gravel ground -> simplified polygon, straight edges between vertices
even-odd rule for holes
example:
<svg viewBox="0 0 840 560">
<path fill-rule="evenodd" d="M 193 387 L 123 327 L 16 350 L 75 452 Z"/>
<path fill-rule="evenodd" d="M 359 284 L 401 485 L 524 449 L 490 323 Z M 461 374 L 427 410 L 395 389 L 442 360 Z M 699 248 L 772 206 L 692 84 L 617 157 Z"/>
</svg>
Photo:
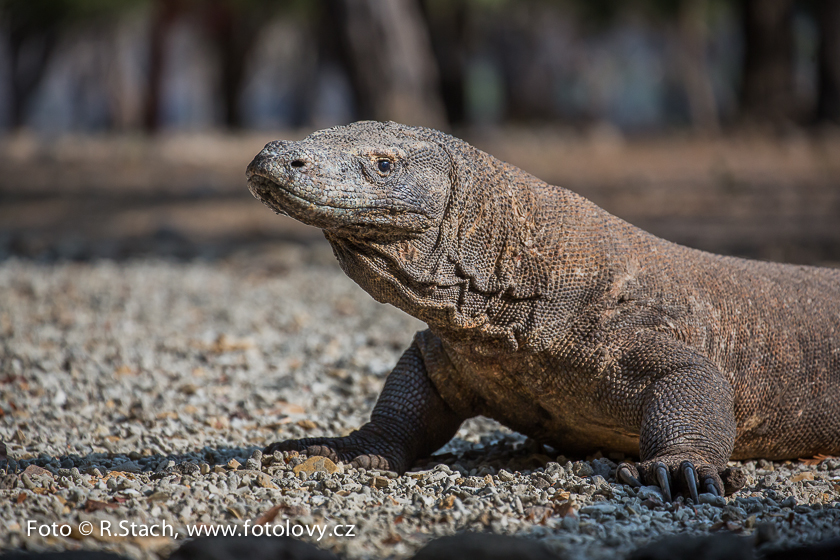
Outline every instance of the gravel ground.
<svg viewBox="0 0 840 560">
<path fill-rule="evenodd" d="M 727 500 L 702 494 L 699 505 L 663 504 L 657 488 L 631 489 L 614 482 L 617 457 L 566 458 L 486 419 L 469 420 L 446 448 L 405 476 L 354 469 L 288 454 L 263 455 L 257 450 L 277 439 L 346 433 L 364 422 L 391 366 L 422 324 L 393 308 L 377 304 L 341 273 L 325 244 L 308 247 L 287 245 L 217 261 L 128 260 L 123 262 L 49 263 L 11 259 L 0 262 L 0 433 L 9 460 L 0 463 L 0 548 L 37 551 L 87 548 L 113 551 L 135 558 L 159 558 L 184 542 L 188 531 L 202 526 L 249 527 L 326 527 L 325 536 L 302 537 L 348 558 L 406 558 L 433 538 L 470 529 L 538 539 L 570 558 L 617 558 L 657 538 L 674 533 L 705 534 L 723 531 L 752 536 L 764 551 L 840 536 L 840 458 L 807 462 L 744 462 L 749 485 Z M 101 531 L 103 519 L 118 533 L 121 522 L 137 524 L 133 535 L 117 536 Z M 337 525 L 351 526 L 352 537 L 332 534 Z M 84 521 L 93 522 L 93 533 L 83 536 Z M 149 535 L 156 527 L 170 534 Z"/>
</svg>

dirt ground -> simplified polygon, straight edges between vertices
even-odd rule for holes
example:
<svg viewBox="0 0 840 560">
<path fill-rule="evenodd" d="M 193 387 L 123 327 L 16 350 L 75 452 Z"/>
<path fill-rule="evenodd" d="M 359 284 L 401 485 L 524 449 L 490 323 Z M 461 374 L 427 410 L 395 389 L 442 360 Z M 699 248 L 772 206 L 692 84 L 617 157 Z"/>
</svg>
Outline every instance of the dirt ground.
<svg viewBox="0 0 840 560">
<path fill-rule="evenodd" d="M 280 242 L 321 243 L 321 232 L 272 213 L 252 199 L 245 186 L 244 167 L 266 142 L 277 138 L 295 139 L 305 135 L 299 131 L 268 134 L 163 136 L 153 139 L 137 136 L 66 137 L 48 140 L 25 134 L 0 139 L 0 259 L 11 255 L 40 259 L 124 258 L 143 255 L 210 258 Z M 840 262 L 840 134 L 769 136 L 740 134 L 712 139 L 678 135 L 630 140 L 606 129 L 584 134 L 552 129 L 507 129 L 490 132 L 457 133 L 481 148 L 549 182 L 574 190 L 628 221 L 672 241 L 715 252 L 803 264 L 836 265 Z"/>
</svg>

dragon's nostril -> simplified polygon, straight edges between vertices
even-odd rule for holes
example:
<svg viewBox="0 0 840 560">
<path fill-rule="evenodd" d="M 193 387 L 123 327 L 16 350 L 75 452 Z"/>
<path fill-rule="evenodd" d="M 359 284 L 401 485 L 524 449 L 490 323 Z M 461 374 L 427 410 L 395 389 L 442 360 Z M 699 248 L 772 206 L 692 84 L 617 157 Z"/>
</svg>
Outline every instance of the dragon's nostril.
<svg viewBox="0 0 840 560">
<path fill-rule="evenodd" d="M 305 162 L 302 160 L 298 159 L 291 162 L 291 166 L 295 168 L 299 168 L 305 166 Z"/>
</svg>

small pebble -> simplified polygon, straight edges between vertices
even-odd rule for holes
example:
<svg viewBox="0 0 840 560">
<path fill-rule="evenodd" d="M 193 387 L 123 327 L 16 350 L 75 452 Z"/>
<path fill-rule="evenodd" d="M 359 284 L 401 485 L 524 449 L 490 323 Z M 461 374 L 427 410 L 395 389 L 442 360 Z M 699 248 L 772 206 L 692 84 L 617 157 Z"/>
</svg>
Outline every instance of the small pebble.
<svg viewBox="0 0 840 560">
<path fill-rule="evenodd" d="M 718 507 L 723 507 L 727 504 L 725 498 L 709 493 L 702 493 L 698 495 L 698 500 L 700 504 L 707 504 L 712 505 Z"/>
</svg>

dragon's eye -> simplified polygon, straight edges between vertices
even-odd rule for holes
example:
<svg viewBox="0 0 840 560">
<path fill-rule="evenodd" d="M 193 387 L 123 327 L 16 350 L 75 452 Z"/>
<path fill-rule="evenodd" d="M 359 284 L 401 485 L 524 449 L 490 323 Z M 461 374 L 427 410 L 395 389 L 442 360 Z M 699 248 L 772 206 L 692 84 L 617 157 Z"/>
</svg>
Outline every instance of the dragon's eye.
<svg viewBox="0 0 840 560">
<path fill-rule="evenodd" d="M 384 174 L 390 173 L 392 166 L 390 160 L 386 159 L 379 159 L 377 162 L 377 167 L 380 172 Z"/>
</svg>

